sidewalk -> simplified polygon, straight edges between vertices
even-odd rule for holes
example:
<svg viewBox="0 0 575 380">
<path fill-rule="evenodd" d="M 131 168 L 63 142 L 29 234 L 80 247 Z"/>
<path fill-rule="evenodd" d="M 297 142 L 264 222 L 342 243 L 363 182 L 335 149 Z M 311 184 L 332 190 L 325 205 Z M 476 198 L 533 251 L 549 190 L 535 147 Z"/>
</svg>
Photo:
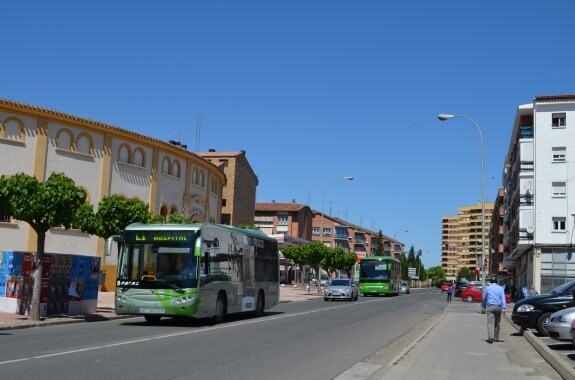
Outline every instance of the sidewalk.
<svg viewBox="0 0 575 380">
<path fill-rule="evenodd" d="M 122 318 L 126 318 L 126 316 L 116 316 L 114 309 L 114 292 L 99 292 L 96 312 L 88 315 L 66 316 L 52 316 L 44 318 L 40 321 L 33 321 L 27 316 L 20 315 L 13 313 L 0 312 L 0 330 L 36 327 L 51 325 L 90 322 Z M 321 296 L 317 294 L 317 288 L 312 288 L 310 292 L 301 285 L 295 289 L 291 284 L 280 288 L 280 302 L 287 302 L 304 301 L 310 299 L 314 299 Z"/>
<path fill-rule="evenodd" d="M 491 344 L 487 343 L 486 315 L 480 313 L 480 304 L 463 302 L 456 298 L 446 309 L 444 315 L 416 341 L 412 345 L 404 354 L 397 358 L 386 368 L 379 369 L 370 379 L 467 379 L 550 379 L 573 378 L 573 368 L 557 368 L 563 363 L 553 363 L 553 368 L 516 328 L 509 319 L 513 305 L 508 305 L 508 315 L 502 318 L 499 338 L 504 341 Z"/>
</svg>

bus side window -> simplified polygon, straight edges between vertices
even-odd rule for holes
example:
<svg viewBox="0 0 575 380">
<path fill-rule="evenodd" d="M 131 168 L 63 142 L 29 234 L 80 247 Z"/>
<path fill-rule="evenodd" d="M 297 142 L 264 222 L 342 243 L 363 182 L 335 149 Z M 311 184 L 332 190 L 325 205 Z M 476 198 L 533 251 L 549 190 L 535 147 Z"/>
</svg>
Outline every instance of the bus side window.
<svg viewBox="0 0 575 380">
<path fill-rule="evenodd" d="M 204 255 L 204 273 L 205 275 L 209 274 L 209 269 L 210 261 L 209 252 L 205 252 Z"/>
</svg>

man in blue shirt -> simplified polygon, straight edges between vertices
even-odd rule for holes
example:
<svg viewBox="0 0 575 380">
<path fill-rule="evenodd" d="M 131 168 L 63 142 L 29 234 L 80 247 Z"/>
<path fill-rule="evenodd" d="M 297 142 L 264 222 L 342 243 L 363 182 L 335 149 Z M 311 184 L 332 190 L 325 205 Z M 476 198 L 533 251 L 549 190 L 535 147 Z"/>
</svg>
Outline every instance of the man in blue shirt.
<svg viewBox="0 0 575 380">
<path fill-rule="evenodd" d="M 499 336 L 501 316 L 502 311 L 504 315 L 506 311 L 506 300 L 504 290 L 502 287 L 495 283 L 494 283 L 486 287 L 482 297 L 482 307 L 487 311 L 487 323 L 488 337 L 487 342 L 490 344 L 494 342 L 499 342 Z"/>
</svg>

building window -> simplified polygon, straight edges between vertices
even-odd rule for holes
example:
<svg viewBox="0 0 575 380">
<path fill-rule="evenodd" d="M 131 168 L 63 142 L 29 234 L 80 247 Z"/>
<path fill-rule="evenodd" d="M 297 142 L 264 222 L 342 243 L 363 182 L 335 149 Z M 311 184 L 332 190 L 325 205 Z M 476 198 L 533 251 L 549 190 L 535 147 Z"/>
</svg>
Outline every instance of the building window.
<svg viewBox="0 0 575 380">
<path fill-rule="evenodd" d="M 553 147 L 552 150 L 553 155 L 552 156 L 552 162 L 557 163 L 564 163 L 566 160 L 566 148 L 564 147 Z"/>
<path fill-rule="evenodd" d="M 58 133 L 56 137 L 56 144 L 58 148 L 70 151 L 72 150 L 73 137 L 71 132 L 65 129 L 61 129 Z"/>
<path fill-rule="evenodd" d="M 180 177 L 180 164 L 178 160 L 174 160 L 172 164 L 172 171 L 170 174 L 175 177 Z"/>
<path fill-rule="evenodd" d="M 125 144 L 123 144 L 120 146 L 119 153 L 119 161 L 125 163 L 130 163 L 130 155 L 131 155 L 129 146 Z"/>
<path fill-rule="evenodd" d="M 566 227 L 566 218 L 562 217 L 554 217 L 552 218 L 553 226 L 553 231 L 561 231 L 561 232 L 565 231 Z"/>
<path fill-rule="evenodd" d="M 24 142 L 25 135 L 24 124 L 21 120 L 16 118 L 11 117 L 0 123 L 0 137 L 5 139 L 15 141 Z"/>
<path fill-rule="evenodd" d="M 133 157 L 133 164 L 140 167 L 145 167 L 145 155 L 142 149 L 141 148 L 137 148 L 134 150 Z"/>
<path fill-rule="evenodd" d="M 0 222 L 3 223 L 10 223 L 11 221 L 11 217 L 8 215 L 4 213 L 0 210 Z"/>
<path fill-rule="evenodd" d="M 564 198 L 566 195 L 566 183 L 564 182 L 552 182 L 552 197 L 559 197 Z"/>
<path fill-rule="evenodd" d="M 566 125 L 566 113 L 553 113 L 552 116 L 552 127 L 554 128 L 558 128 L 565 127 Z"/>
<path fill-rule="evenodd" d="M 162 173 L 166 174 L 170 174 L 170 167 L 171 165 L 169 160 L 166 156 L 163 160 L 162 165 Z"/>
<path fill-rule="evenodd" d="M 281 212 L 279 213 L 278 214 L 278 220 L 277 224 L 280 225 L 287 225 L 288 223 L 288 217 L 287 213 Z"/>
<path fill-rule="evenodd" d="M 323 228 L 323 235 L 326 236 L 331 236 L 331 228 Z"/>
<path fill-rule="evenodd" d="M 80 134 L 77 138 L 76 140 L 76 144 L 77 152 L 89 155 L 92 155 L 93 149 L 93 144 L 89 135 L 85 134 Z"/>
<path fill-rule="evenodd" d="M 320 233 L 320 228 L 318 227 L 312 227 L 312 235 L 318 235 L 319 237 Z"/>
</svg>

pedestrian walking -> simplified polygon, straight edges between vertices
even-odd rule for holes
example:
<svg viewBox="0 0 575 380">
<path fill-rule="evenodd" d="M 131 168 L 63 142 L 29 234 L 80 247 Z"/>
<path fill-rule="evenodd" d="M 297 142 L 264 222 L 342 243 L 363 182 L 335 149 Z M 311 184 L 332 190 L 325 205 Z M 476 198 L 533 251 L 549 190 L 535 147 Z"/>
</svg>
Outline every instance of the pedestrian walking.
<svg viewBox="0 0 575 380">
<path fill-rule="evenodd" d="M 538 293 L 534 287 L 535 286 L 531 285 L 528 291 L 528 297 L 530 297 L 537 296 L 538 294 Z"/>
<path fill-rule="evenodd" d="M 448 286 L 447 293 L 447 301 L 450 302 L 451 302 L 452 298 L 453 291 L 453 287 L 451 284 Z"/>
<path fill-rule="evenodd" d="M 499 338 L 501 315 L 506 313 L 506 301 L 504 289 L 496 283 L 494 283 L 484 289 L 482 300 L 482 307 L 486 310 L 487 316 L 487 328 L 488 336 L 487 343 L 491 344 L 494 342 L 502 342 Z"/>
<path fill-rule="evenodd" d="M 516 288 L 514 284 L 511 287 L 511 295 L 510 293 L 512 301 L 515 302 L 516 298 Z"/>
</svg>

